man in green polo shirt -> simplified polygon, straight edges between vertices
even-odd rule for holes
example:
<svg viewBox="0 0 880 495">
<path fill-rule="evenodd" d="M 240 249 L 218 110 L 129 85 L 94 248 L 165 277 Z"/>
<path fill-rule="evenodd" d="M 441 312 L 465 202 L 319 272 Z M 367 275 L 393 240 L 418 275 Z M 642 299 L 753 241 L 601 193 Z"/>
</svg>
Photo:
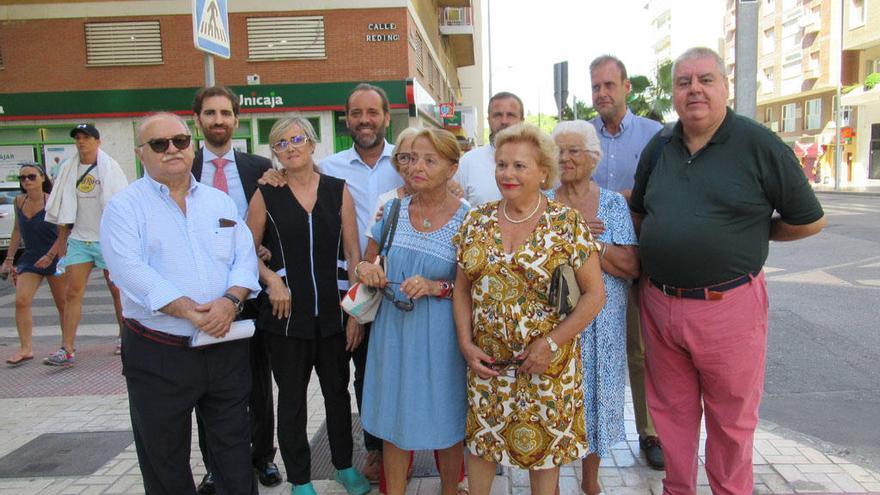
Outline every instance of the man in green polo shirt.
<svg viewBox="0 0 880 495">
<path fill-rule="evenodd" d="M 644 149 L 636 173 L 631 205 L 639 238 L 644 281 L 640 284 L 642 321 L 646 350 L 648 404 L 664 449 L 666 465 L 664 492 L 675 495 L 696 493 L 698 438 L 703 408 L 707 431 L 706 470 L 713 493 L 752 494 L 752 446 L 763 385 L 768 313 L 767 291 L 762 268 L 768 253 L 768 242 L 796 240 L 818 233 L 825 225 L 824 214 L 791 149 L 766 128 L 726 108 L 729 91 L 723 60 L 708 48 L 692 48 L 676 59 L 673 69 L 673 103 L 680 122 L 654 137 Z"/>
</svg>

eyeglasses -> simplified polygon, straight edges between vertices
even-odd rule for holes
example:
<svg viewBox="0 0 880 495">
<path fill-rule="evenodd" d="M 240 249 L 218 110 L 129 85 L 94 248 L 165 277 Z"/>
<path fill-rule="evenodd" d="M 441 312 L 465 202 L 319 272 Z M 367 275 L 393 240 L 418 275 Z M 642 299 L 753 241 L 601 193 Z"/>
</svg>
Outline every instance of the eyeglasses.
<svg viewBox="0 0 880 495">
<path fill-rule="evenodd" d="M 559 148 L 559 158 L 563 157 L 566 153 L 573 158 L 581 157 L 589 151 L 587 149 L 579 148 Z"/>
<path fill-rule="evenodd" d="M 303 135 L 292 136 L 289 140 L 284 139 L 277 142 L 272 145 L 272 149 L 277 152 L 281 152 L 286 150 L 289 146 L 295 148 L 300 148 L 304 146 L 308 143 L 309 139 L 307 136 Z"/>
<path fill-rule="evenodd" d="M 429 168 L 435 166 L 440 163 L 440 160 L 432 155 L 425 156 L 414 153 L 401 152 L 394 155 L 398 163 L 402 165 L 414 165 L 423 159 L 425 163 Z"/>
<path fill-rule="evenodd" d="M 36 181 L 39 176 L 38 174 L 28 174 L 24 175 L 20 175 L 19 178 L 20 182 L 29 181 Z"/>
<path fill-rule="evenodd" d="M 170 144 L 173 143 L 176 149 L 181 150 L 188 148 L 191 142 L 192 136 L 190 135 L 180 134 L 182 135 L 177 135 L 170 138 L 158 138 L 152 139 L 138 146 L 138 147 L 142 147 L 148 144 L 152 150 L 157 153 L 165 153 L 168 149 Z"/>
<path fill-rule="evenodd" d="M 396 298 L 396 295 L 394 290 L 387 286 L 382 289 L 384 297 L 393 303 L 396 308 L 402 311 L 412 311 L 414 308 L 414 302 L 410 297 L 408 301 L 404 300 L 400 300 Z M 399 285 L 403 282 L 396 282 L 388 281 L 388 285 Z"/>
</svg>

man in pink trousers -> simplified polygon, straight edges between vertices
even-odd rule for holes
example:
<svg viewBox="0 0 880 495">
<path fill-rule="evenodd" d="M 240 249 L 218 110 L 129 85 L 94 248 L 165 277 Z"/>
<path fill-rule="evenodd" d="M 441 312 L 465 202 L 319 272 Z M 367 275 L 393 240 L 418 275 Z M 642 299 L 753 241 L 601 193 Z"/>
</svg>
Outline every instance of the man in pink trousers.
<svg viewBox="0 0 880 495">
<path fill-rule="evenodd" d="M 791 149 L 768 129 L 726 107 L 729 91 L 724 61 L 710 48 L 692 48 L 680 56 L 673 65 L 673 104 L 680 121 L 663 129 L 644 149 L 636 173 L 631 206 L 640 240 L 643 275 L 640 285 L 642 325 L 646 349 L 648 405 L 664 448 L 666 467 L 664 494 L 695 495 L 700 424 L 705 408 L 706 436 L 706 470 L 712 491 L 715 495 L 751 495 L 753 487 L 752 448 L 763 386 L 768 315 L 767 290 L 762 269 L 771 241 L 792 241 L 816 234 L 825 226 L 824 214 Z"/>
</svg>

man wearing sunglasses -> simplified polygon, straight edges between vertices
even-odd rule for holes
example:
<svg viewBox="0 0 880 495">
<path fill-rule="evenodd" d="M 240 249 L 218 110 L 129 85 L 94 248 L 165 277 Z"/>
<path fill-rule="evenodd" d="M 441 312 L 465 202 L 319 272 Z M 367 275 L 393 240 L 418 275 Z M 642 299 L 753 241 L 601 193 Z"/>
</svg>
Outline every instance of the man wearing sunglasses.
<svg viewBox="0 0 880 495">
<path fill-rule="evenodd" d="M 100 132 L 92 124 L 82 123 L 72 129 L 69 134 L 76 142 L 77 152 L 61 165 L 56 180 L 56 184 L 47 201 L 45 217 L 47 222 L 58 224 L 61 249 L 58 256 L 63 256 L 68 285 L 65 297 L 65 310 L 62 316 L 62 347 L 44 360 L 44 364 L 58 366 L 69 366 L 75 363 L 75 351 L 74 342 L 81 315 L 83 298 L 89 275 L 94 267 L 103 269 L 105 279 L 113 299 L 116 316 L 121 328 L 121 310 L 119 292 L 111 282 L 99 243 L 99 225 L 103 211 L 113 195 L 128 185 L 128 180 L 118 163 L 100 148 Z"/>
<path fill-rule="evenodd" d="M 200 331 L 218 339 L 226 336 L 235 317 L 241 313 L 242 301 L 259 289 L 254 241 L 233 200 L 225 193 L 193 181 L 191 135 L 186 123 L 177 115 L 162 113 L 146 117 L 138 126 L 136 154 L 145 167 L 146 175 L 115 196 L 106 209 L 101 224 L 102 249 L 111 272 L 122 293 L 124 320 L 122 364 L 128 391 L 132 425 L 145 491 L 154 494 L 195 493 L 190 461 L 191 413 L 197 408 L 204 424 L 217 491 L 224 494 L 256 495 L 258 491 L 251 460 L 248 402 L 251 383 L 248 339 L 231 340 L 202 347 L 190 347 L 190 338 Z"/>
<path fill-rule="evenodd" d="M 233 133 L 239 124 L 240 100 L 231 90 L 223 86 L 213 86 L 200 89 L 194 97 L 193 108 L 194 121 L 204 137 L 204 146 L 196 151 L 193 161 L 192 174 L 199 182 L 226 192 L 234 200 L 241 220 L 246 219 L 248 205 L 257 187 L 257 181 L 271 166 L 270 160 L 262 156 L 236 151 L 232 146 Z M 258 328 L 251 340 L 251 361 L 252 387 L 250 401 L 252 436 L 252 464 L 257 471 L 260 483 L 266 486 L 275 486 L 283 481 L 274 459 L 276 449 L 274 445 L 274 411 L 270 365 L 267 345 L 262 332 Z M 205 442 L 204 427 L 197 413 L 200 448 L 208 471 L 198 487 L 198 494 L 210 494 L 215 493 L 211 461 Z M 245 302 L 241 318 L 255 319 L 257 314 L 256 298 Z"/>
</svg>

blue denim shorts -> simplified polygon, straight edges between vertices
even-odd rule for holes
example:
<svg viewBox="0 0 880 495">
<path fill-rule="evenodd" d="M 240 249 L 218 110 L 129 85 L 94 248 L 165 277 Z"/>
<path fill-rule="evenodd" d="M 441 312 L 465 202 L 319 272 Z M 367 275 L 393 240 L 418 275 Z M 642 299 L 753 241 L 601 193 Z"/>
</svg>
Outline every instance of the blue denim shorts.
<svg viewBox="0 0 880 495">
<path fill-rule="evenodd" d="M 69 266 L 84 263 L 94 263 L 94 267 L 101 269 L 106 269 L 106 265 L 100 247 L 100 242 L 96 241 L 83 241 L 69 238 L 67 242 L 67 252 L 64 259 L 65 266 Z"/>
</svg>

